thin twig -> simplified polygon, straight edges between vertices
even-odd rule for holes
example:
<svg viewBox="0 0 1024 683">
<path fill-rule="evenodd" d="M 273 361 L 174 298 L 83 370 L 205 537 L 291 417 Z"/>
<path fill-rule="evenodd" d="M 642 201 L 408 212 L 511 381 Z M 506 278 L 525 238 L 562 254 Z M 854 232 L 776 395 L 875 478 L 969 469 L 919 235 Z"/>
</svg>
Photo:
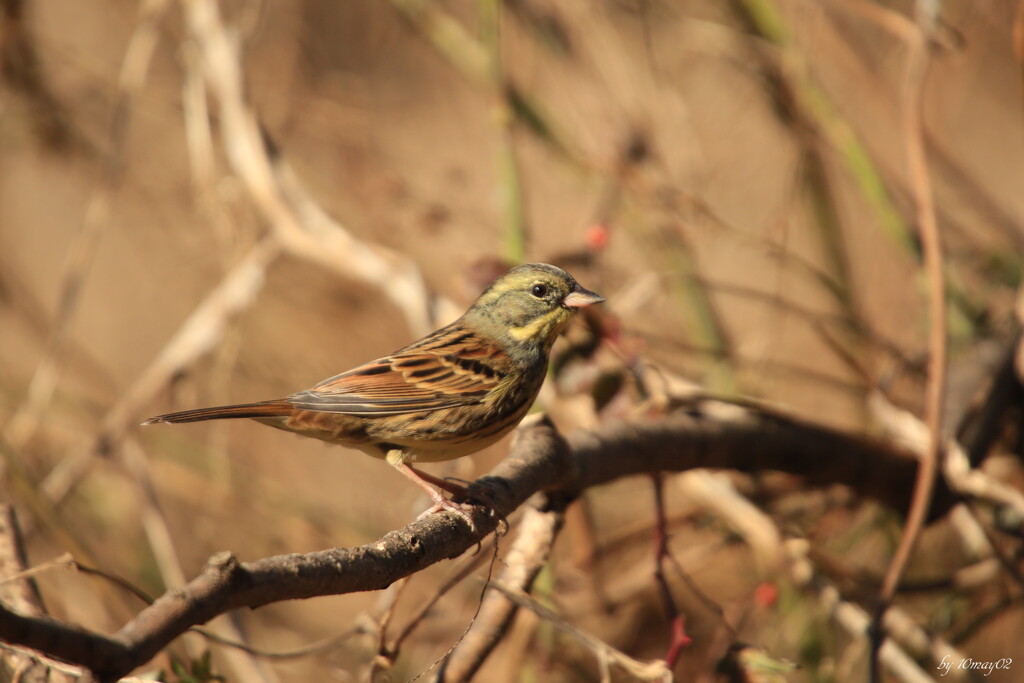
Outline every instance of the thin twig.
<svg viewBox="0 0 1024 683">
<path fill-rule="evenodd" d="M 440 599 L 469 576 L 487 559 L 492 557 L 494 541 L 492 539 L 492 552 L 487 553 L 477 552 L 464 560 L 462 565 L 458 567 L 444 583 L 431 594 L 430 598 L 423 603 L 394 639 L 388 649 L 396 658 L 403 644 L 422 623 Z"/>
<path fill-rule="evenodd" d="M 439 672 L 436 680 L 451 682 L 471 680 L 508 631 L 516 614 L 517 606 L 499 592 L 490 591 L 486 594 L 474 624 L 460 645 L 454 649 Z M 529 592 L 537 576 L 548 560 L 555 539 L 564 521 L 562 509 L 540 511 L 533 507 L 527 507 L 517 527 L 518 534 L 505 559 L 505 565 L 496 581 L 520 591 Z"/>
<path fill-rule="evenodd" d="M 43 482 L 43 490 L 51 502 L 59 501 L 72 490 L 88 471 L 96 454 L 110 449 L 120 442 L 130 425 L 136 422 L 144 404 L 148 403 L 180 373 L 217 346 L 229 321 L 252 302 L 262 287 L 267 267 L 280 251 L 271 240 L 263 240 L 252 247 L 210 292 L 183 323 L 150 364 L 121 395 L 105 416 L 100 434 L 95 441 L 62 461 Z"/>
<path fill-rule="evenodd" d="M 419 336 L 433 328 L 429 296 L 418 268 L 410 259 L 396 252 L 358 240 L 310 199 L 308 192 L 295 176 L 247 101 L 239 41 L 222 22 L 217 0 L 190 0 L 183 3 L 187 28 L 197 47 L 202 75 L 217 104 L 226 156 L 234 172 L 244 184 L 254 205 L 267 221 L 278 246 L 303 259 L 323 266 L 344 277 L 362 280 L 379 288 L 403 314 L 412 332 Z"/>
<path fill-rule="evenodd" d="M 882 642 L 881 622 L 915 547 L 928 514 L 943 441 L 943 404 L 946 380 L 947 332 L 946 293 L 942 245 L 936 219 L 922 130 L 924 90 L 929 61 L 930 18 L 923 18 L 918 31 L 908 38 L 908 58 L 903 125 L 909 169 L 928 282 L 930 330 L 928 376 L 925 399 L 925 419 L 929 432 L 928 448 L 923 455 L 915 484 L 913 500 L 901 540 L 884 578 L 873 622 L 872 636 L 872 681 L 880 681 L 877 654 Z"/>
<path fill-rule="evenodd" d="M 108 135 L 109 145 L 98 181 L 83 215 L 81 226 L 69 249 L 57 310 L 44 354 L 34 373 L 25 399 L 4 429 L 6 438 L 17 450 L 29 441 L 38 429 L 56 390 L 60 377 L 64 353 L 72 323 L 103 231 L 110 227 L 113 214 L 112 206 L 121 182 L 133 104 L 143 87 L 159 36 L 159 26 L 170 0 L 147 0 L 140 5 L 138 19 L 121 66 L 118 85 L 118 95 L 109 123 Z"/>
<path fill-rule="evenodd" d="M 230 639 L 204 628 L 195 627 L 191 630 L 201 635 L 214 643 L 245 652 L 255 657 L 276 660 L 298 659 L 333 650 L 354 637 L 366 634 L 366 628 L 358 626 L 341 634 L 321 639 L 312 643 L 289 650 L 271 651 L 249 645 L 245 643 Z"/>
<path fill-rule="evenodd" d="M 499 0 L 478 0 L 482 40 L 488 54 L 487 83 L 491 104 L 494 132 L 498 139 L 496 164 L 501 202 L 501 214 L 504 225 L 504 248 L 502 252 L 506 260 L 512 264 L 524 261 L 528 246 L 528 229 L 523 196 L 523 179 L 520 170 L 514 134 L 515 114 L 509 101 L 502 52 L 502 38 L 503 26 L 502 9 L 503 3 Z"/>
<path fill-rule="evenodd" d="M 34 576 L 60 563 L 67 564 L 63 558 L 28 569 L 24 542 L 14 507 L 4 503 L 0 507 L 0 604 L 8 605 L 24 614 L 44 616 L 46 612 Z M 30 653 L 18 650 L 7 650 L 5 655 L 0 657 L 0 673 L 6 672 L 11 674 L 11 680 L 21 683 L 61 683 L 70 680 L 64 673 L 54 670 Z"/>
<path fill-rule="evenodd" d="M 513 586 L 508 586 L 500 582 L 495 582 L 494 588 L 521 607 L 528 609 L 558 629 L 570 635 L 590 650 L 601 660 L 605 659 L 619 667 L 639 681 L 673 681 L 672 673 L 665 662 L 659 660 L 648 662 L 637 660 L 616 649 L 594 636 L 570 623 L 553 611 Z"/>
<path fill-rule="evenodd" d="M 659 472 L 650 474 L 655 502 L 655 523 L 654 527 L 655 539 L 655 565 L 654 576 L 670 628 L 669 645 L 664 659 L 669 669 L 674 669 L 682 650 L 693 641 L 685 632 L 685 617 L 678 609 L 667 580 L 664 568 L 666 559 L 669 555 L 668 546 L 668 533 L 665 515 L 663 484 L 663 475 Z"/>
</svg>

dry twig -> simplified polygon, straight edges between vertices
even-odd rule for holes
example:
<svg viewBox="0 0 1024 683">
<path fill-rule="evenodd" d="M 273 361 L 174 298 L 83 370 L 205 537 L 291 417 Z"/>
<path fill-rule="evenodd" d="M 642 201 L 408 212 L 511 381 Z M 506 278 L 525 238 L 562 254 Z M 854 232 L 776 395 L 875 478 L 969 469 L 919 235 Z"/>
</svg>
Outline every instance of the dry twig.
<svg viewBox="0 0 1024 683">
<path fill-rule="evenodd" d="M 0 603 L 28 615 L 44 616 L 45 611 L 40 593 L 32 576 L 37 572 L 28 568 L 24 545 L 14 508 L 6 503 L 0 507 Z M 51 669 L 33 653 L 18 649 L 8 649 L 0 658 L 0 669 L 10 675 L 10 680 L 26 683 L 60 683 L 73 680 L 66 673 Z"/>
<path fill-rule="evenodd" d="M 455 648 L 438 673 L 436 681 L 470 681 L 508 631 L 515 617 L 518 606 L 501 591 L 492 590 L 487 593 L 476 619 L 469 632 Z M 547 562 L 555 539 L 564 521 L 564 512 L 560 505 L 554 509 L 539 509 L 528 506 L 518 525 L 518 534 L 505 560 L 505 567 L 495 582 L 527 594 L 540 571 Z"/>
<path fill-rule="evenodd" d="M 880 681 L 876 655 L 882 644 L 881 624 L 885 611 L 895 594 L 900 578 L 909 562 L 927 517 L 942 450 L 943 436 L 943 403 L 946 389 L 947 335 L 946 292 L 943 249 L 937 224 L 923 136 L 924 84 L 928 71 L 931 28 L 935 18 L 926 14 L 926 3 L 919 2 L 920 20 L 919 30 L 907 36 L 908 58 L 903 130 L 917 222 L 923 247 L 925 269 L 928 276 L 930 325 L 928 375 L 925 398 L 925 420 L 929 433 L 928 446 L 924 453 L 915 483 L 913 500 L 901 540 L 884 578 L 873 623 L 872 660 L 872 681 Z"/>
</svg>

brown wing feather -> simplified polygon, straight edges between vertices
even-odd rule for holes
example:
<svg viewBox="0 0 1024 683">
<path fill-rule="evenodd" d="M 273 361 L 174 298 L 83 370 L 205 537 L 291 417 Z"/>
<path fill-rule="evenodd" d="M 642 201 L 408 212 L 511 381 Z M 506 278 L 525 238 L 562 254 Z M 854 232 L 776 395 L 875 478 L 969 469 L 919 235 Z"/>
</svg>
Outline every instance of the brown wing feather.
<svg viewBox="0 0 1024 683">
<path fill-rule="evenodd" d="M 371 362 L 326 380 L 311 389 L 291 395 L 288 399 L 296 408 L 361 416 L 393 415 L 443 409 L 480 402 L 495 388 L 504 376 L 508 359 L 502 352 L 473 333 L 458 326 L 450 326 L 441 334 L 434 334 L 389 356 Z"/>
</svg>

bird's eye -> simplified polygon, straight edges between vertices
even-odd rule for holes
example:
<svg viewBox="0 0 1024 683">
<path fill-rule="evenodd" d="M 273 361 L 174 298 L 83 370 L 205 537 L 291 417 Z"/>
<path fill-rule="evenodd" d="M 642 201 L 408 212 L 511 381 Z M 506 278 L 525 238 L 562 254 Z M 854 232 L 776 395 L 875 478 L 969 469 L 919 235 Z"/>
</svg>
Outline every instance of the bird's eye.
<svg viewBox="0 0 1024 683">
<path fill-rule="evenodd" d="M 537 283 L 533 285 L 531 291 L 532 295 L 538 298 L 542 298 L 546 295 L 548 291 L 548 287 L 544 284 Z"/>
</svg>

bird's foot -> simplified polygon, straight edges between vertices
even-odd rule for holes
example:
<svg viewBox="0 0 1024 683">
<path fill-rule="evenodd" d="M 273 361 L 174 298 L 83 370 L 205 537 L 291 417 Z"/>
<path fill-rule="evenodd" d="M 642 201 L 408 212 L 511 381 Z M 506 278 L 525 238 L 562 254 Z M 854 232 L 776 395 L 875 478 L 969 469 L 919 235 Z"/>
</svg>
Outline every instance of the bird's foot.
<svg viewBox="0 0 1024 683">
<path fill-rule="evenodd" d="M 506 516 L 502 514 L 486 486 L 473 482 L 466 482 L 462 491 L 454 495 L 454 499 L 460 503 L 468 503 L 482 506 L 488 509 L 489 514 L 497 519 L 498 525 L 496 532 L 499 536 L 507 533 L 509 526 Z"/>
<path fill-rule="evenodd" d="M 497 507 L 486 486 L 473 482 L 458 482 L 439 478 L 419 470 L 400 460 L 391 463 L 405 476 L 415 483 L 430 496 L 434 503 L 432 507 L 418 517 L 420 519 L 432 513 L 445 510 L 450 511 L 462 518 L 475 534 L 477 530 L 470 514 L 467 510 L 468 504 L 478 504 L 488 509 L 491 515 L 497 517 L 499 522 L 497 534 L 502 535 L 507 532 L 508 526 L 507 520 Z M 446 498 L 441 492 L 442 490 L 452 494 L 452 499 Z"/>
<path fill-rule="evenodd" d="M 442 510 L 450 510 L 463 517 L 475 532 L 475 527 L 469 520 L 464 508 L 458 506 L 466 503 L 486 507 L 492 517 L 496 517 L 499 523 L 497 531 L 498 535 L 505 535 L 509 527 L 507 519 L 500 511 L 487 486 L 479 483 L 453 477 L 440 478 L 414 468 L 410 465 L 403 465 L 407 472 L 414 474 L 419 485 L 429 493 L 435 504 L 426 514 Z M 452 500 L 445 499 L 436 488 L 451 494 Z M 433 489 L 423 484 L 429 484 Z"/>
<path fill-rule="evenodd" d="M 470 513 L 467 509 L 469 506 L 463 504 L 439 495 L 431 507 L 418 516 L 418 520 L 426 517 L 437 512 L 448 511 L 453 513 L 465 521 L 472 532 L 476 533 L 477 529 Z"/>
</svg>

